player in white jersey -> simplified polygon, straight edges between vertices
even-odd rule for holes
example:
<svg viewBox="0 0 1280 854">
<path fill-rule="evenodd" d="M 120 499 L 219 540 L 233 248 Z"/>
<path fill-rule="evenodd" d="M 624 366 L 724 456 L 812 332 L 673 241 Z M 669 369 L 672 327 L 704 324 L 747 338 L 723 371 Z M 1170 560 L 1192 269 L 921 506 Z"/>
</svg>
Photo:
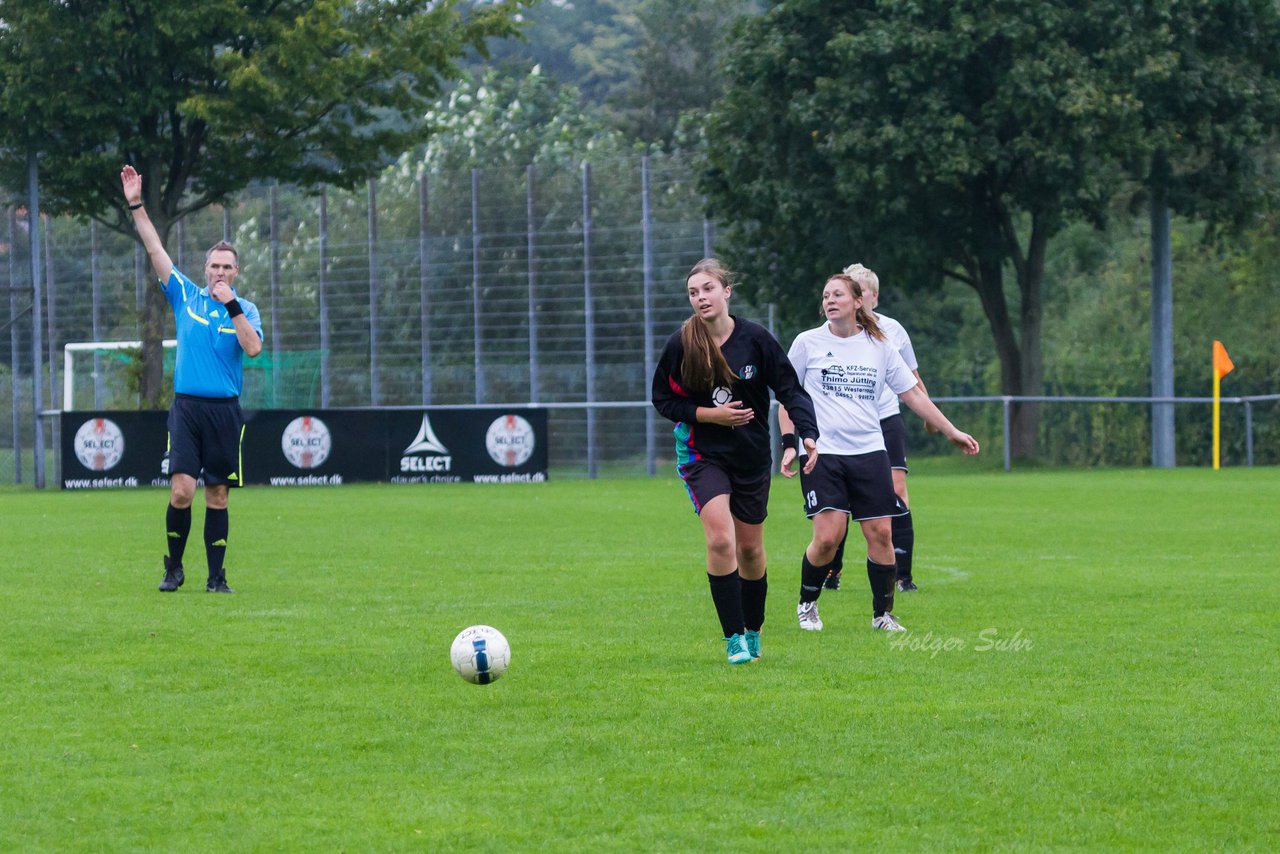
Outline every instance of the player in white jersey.
<svg viewBox="0 0 1280 854">
<path fill-rule="evenodd" d="M 802 559 L 801 593 L 797 613 L 801 628 L 814 631 L 823 628 L 816 605 L 838 547 L 846 533 L 850 518 L 859 522 L 867 545 L 867 570 L 872 592 L 873 628 L 892 631 L 903 630 L 892 613 L 896 570 L 890 519 L 899 512 L 885 442 L 880 428 L 879 397 L 886 387 L 967 455 L 979 453 L 979 442 L 954 426 L 927 396 L 897 350 L 890 343 L 871 312 L 865 308 L 861 286 L 843 272 L 829 278 L 823 286 L 822 307 L 828 323 L 797 335 L 788 355 L 803 386 L 813 400 L 819 430 L 817 465 L 801 478 L 806 513 L 813 521 L 813 538 Z M 779 422 L 783 435 L 782 474 L 792 478 L 797 453 L 791 420 L 783 406 L 779 408 Z"/>
<path fill-rule="evenodd" d="M 913 591 L 918 589 L 913 579 L 914 528 L 907 488 L 907 448 L 905 423 L 901 415 L 898 396 L 886 386 L 878 402 L 881 427 L 890 461 L 895 491 L 903 512 L 893 517 L 891 527 L 897 570 L 896 583 L 898 591 Z M 920 390 L 927 395 L 909 334 L 898 321 L 876 311 L 879 299 L 880 285 L 877 274 L 861 264 L 852 264 L 842 271 L 861 286 L 865 308 L 870 310 L 893 348 L 897 350 L 916 379 Z M 831 571 L 823 585 L 829 589 L 839 589 L 845 541 L 841 541 Z"/>
</svg>

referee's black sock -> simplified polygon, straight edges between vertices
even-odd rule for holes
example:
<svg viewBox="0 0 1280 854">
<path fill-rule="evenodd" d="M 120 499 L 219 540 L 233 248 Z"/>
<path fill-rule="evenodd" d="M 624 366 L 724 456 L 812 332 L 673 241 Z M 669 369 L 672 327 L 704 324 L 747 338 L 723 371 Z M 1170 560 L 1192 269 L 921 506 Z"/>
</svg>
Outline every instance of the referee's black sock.
<svg viewBox="0 0 1280 854">
<path fill-rule="evenodd" d="M 822 589 L 823 582 L 831 568 L 830 563 L 815 567 L 810 561 L 806 551 L 802 557 L 802 576 L 799 602 L 804 603 L 816 601 L 819 597 Z"/>
<path fill-rule="evenodd" d="M 168 555 L 171 564 L 176 567 L 181 566 L 190 530 L 192 514 L 190 506 L 182 509 L 176 508 L 170 503 L 167 508 L 166 517 L 166 528 Z"/>
<path fill-rule="evenodd" d="M 727 575 L 719 576 L 707 573 L 712 597 L 722 628 L 724 637 L 728 638 L 735 634 L 745 634 L 745 628 L 743 614 L 743 596 L 742 581 L 737 569 Z"/>
<path fill-rule="evenodd" d="M 767 573 L 757 580 L 741 578 L 741 591 L 744 625 L 747 630 L 760 631 L 765 618 L 765 606 L 768 585 Z"/>
<path fill-rule="evenodd" d="M 873 561 L 868 557 L 866 566 L 873 597 L 873 616 L 878 617 L 893 610 L 896 568 L 895 564 L 880 564 Z"/>
<path fill-rule="evenodd" d="M 908 508 L 906 515 L 892 517 L 892 540 L 894 548 L 898 579 L 911 580 L 912 576 L 912 559 L 914 544 L 914 532 L 911 512 Z"/>
<path fill-rule="evenodd" d="M 225 579 L 224 560 L 229 529 L 229 516 L 227 508 L 217 509 L 206 508 L 204 531 L 205 543 L 209 574 L 209 580 Z"/>
</svg>

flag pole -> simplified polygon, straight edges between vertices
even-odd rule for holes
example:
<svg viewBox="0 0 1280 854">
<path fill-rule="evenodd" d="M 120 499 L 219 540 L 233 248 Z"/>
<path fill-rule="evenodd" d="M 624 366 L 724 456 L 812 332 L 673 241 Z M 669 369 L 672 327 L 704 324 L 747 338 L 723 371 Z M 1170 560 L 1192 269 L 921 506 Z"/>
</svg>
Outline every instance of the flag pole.
<svg viewBox="0 0 1280 854">
<path fill-rule="evenodd" d="M 1220 466 L 1220 388 L 1221 380 L 1218 372 L 1215 368 L 1213 375 L 1212 431 L 1212 465 L 1214 470 L 1218 470 Z"/>
<path fill-rule="evenodd" d="M 1212 429 L 1212 453 L 1213 469 L 1218 470 L 1220 466 L 1220 390 L 1221 378 L 1235 368 L 1221 341 L 1215 339 L 1213 343 L 1212 356 L 1213 392 Z"/>
</svg>

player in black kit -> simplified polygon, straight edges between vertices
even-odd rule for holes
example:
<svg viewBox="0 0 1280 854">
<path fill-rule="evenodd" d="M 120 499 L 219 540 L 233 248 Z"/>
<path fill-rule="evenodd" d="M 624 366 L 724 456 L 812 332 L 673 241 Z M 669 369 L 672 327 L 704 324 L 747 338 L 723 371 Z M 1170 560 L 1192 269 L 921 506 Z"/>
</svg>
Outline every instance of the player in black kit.
<svg viewBox="0 0 1280 854">
<path fill-rule="evenodd" d="M 816 464 L 818 431 L 811 400 L 778 342 L 762 326 L 729 314 L 728 303 L 733 287 L 730 273 L 716 259 L 704 259 L 694 266 L 685 281 L 694 314 L 668 339 L 654 374 L 651 399 L 656 409 L 675 424 L 677 469 L 703 525 L 706 542 L 708 575 L 712 597 L 720 620 L 730 663 L 743 663 L 760 658 L 760 632 L 764 619 L 767 584 L 763 526 L 767 513 L 772 458 L 768 426 L 769 390 L 786 406 L 808 453 L 806 472 Z"/>
</svg>

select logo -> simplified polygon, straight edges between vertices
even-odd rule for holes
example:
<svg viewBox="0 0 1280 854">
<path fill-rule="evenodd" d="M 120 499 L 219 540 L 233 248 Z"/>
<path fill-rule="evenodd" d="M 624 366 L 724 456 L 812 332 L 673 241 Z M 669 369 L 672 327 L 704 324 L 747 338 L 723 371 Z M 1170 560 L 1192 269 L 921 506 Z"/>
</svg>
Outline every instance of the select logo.
<svg viewBox="0 0 1280 854">
<path fill-rule="evenodd" d="M 536 446 L 536 438 L 534 430 L 528 421 L 519 415 L 510 414 L 497 418 L 488 428 L 485 440 L 487 450 L 491 458 L 497 463 L 506 467 L 517 467 L 526 462 L 532 455 Z"/>
<path fill-rule="evenodd" d="M 429 415 L 424 414 L 418 433 L 410 444 L 403 450 L 399 468 L 402 473 L 417 472 L 450 472 L 452 467 L 452 458 L 450 452 L 434 433 L 429 420 Z"/>
<path fill-rule="evenodd" d="M 84 423 L 77 431 L 74 438 L 74 447 L 77 458 L 85 468 L 95 471 L 106 471 L 118 464 L 123 456 L 125 445 L 123 433 L 115 422 L 106 418 L 94 418 Z"/>
<path fill-rule="evenodd" d="M 321 419 L 314 416 L 301 416 L 291 421 L 282 432 L 281 443 L 283 454 L 290 463 L 297 468 L 306 470 L 313 469 L 323 464 L 329 458 L 332 448 L 332 436 L 327 426 Z"/>
</svg>

